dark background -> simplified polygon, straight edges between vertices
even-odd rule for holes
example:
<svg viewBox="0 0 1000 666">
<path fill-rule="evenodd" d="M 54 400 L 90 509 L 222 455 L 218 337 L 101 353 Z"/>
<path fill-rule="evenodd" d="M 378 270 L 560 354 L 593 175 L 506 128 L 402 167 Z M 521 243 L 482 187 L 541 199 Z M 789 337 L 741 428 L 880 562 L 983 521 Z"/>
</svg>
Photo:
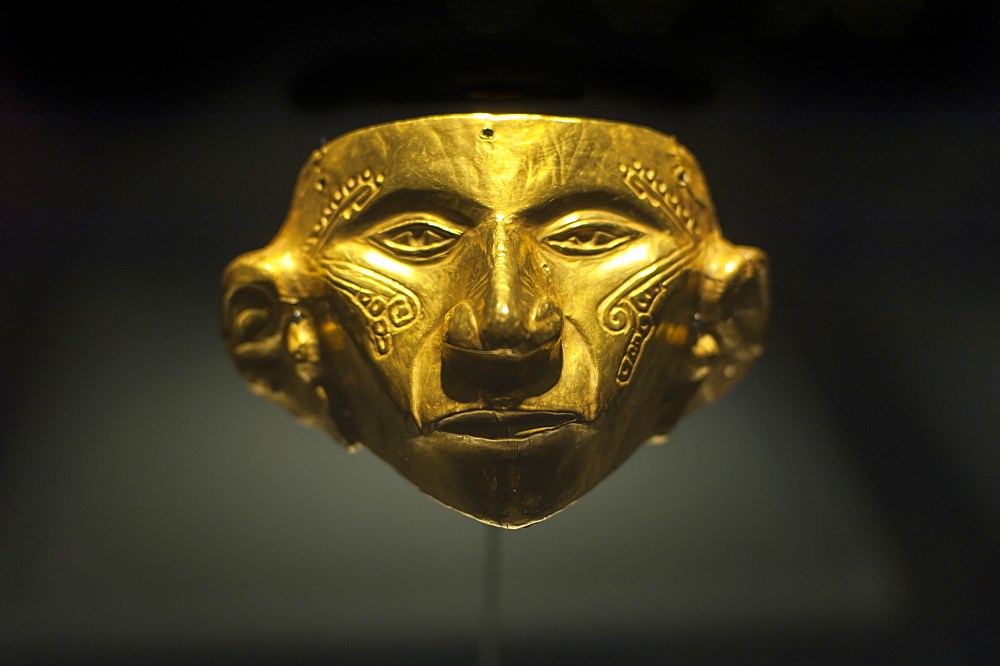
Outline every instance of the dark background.
<svg viewBox="0 0 1000 666">
<path fill-rule="evenodd" d="M 149 6 L 150 15 L 69 15 L 41 6 L 0 25 L 0 655 L 5 662 L 96 659 L 472 662 L 485 632 L 497 642 L 502 663 L 846 663 L 971 663 L 997 660 L 999 611 L 997 554 L 1000 520 L 996 263 L 1000 134 L 998 12 L 991 3 L 906 2 L 504 1 L 439 0 L 426 3 L 368 3 L 307 14 L 295 7 L 264 15 L 247 6 L 227 15 Z M 484 558 L 490 530 L 431 502 L 368 452 L 353 456 L 245 391 L 218 338 L 218 276 L 228 259 L 268 242 L 282 218 L 298 168 L 319 144 L 355 127 L 427 114 L 472 111 L 601 117 L 644 124 L 678 136 L 703 163 L 727 238 L 767 249 L 772 259 L 774 314 L 768 353 L 732 394 L 684 422 L 666 446 L 645 448 L 575 507 L 537 526 L 500 536 L 498 621 L 483 630 Z"/>
</svg>

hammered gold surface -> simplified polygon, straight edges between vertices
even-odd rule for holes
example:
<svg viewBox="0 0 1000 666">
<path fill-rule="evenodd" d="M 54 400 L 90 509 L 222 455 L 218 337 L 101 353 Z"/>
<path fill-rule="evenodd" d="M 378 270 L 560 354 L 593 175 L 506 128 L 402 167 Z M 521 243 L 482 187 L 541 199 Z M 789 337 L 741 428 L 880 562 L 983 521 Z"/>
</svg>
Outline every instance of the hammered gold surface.
<svg viewBox="0 0 1000 666">
<path fill-rule="evenodd" d="M 727 391 L 761 353 L 768 306 L 766 256 L 758 249 L 729 244 L 722 236 L 704 177 L 694 157 L 673 138 L 640 126 L 597 120 L 521 115 L 472 114 L 421 118 L 366 128 L 344 135 L 315 152 L 301 172 L 286 221 L 270 246 L 234 259 L 223 275 L 223 324 L 226 346 L 251 388 L 351 447 L 366 446 L 435 499 L 480 521 L 510 529 L 545 519 L 580 498 L 651 437 L 662 440 L 681 416 Z"/>
</svg>

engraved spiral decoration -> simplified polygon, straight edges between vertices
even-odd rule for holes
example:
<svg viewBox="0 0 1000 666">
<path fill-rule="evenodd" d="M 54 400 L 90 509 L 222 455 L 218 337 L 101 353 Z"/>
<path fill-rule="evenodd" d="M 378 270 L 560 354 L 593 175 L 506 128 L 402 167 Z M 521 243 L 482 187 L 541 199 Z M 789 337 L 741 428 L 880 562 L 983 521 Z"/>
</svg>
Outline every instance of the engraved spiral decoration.
<svg viewBox="0 0 1000 666">
<path fill-rule="evenodd" d="M 654 325 L 654 314 L 657 303 L 670 285 L 694 259 L 693 246 L 684 246 L 663 259 L 643 269 L 605 298 L 599 309 L 599 317 L 604 328 L 611 333 L 620 334 L 628 331 L 630 335 L 616 374 L 617 381 L 623 384 L 629 382 Z"/>
<path fill-rule="evenodd" d="M 606 310 L 602 319 L 602 323 L 606 330 L 617 333 L 623 331 L 633 319 L 633 312 L 626 306 L 624 301 L 619 301 Z"/>
<path fill-rule="evenodd" d="M 419 300 L 410 290 L 385 276 L 348 262 L 336 261 L 320 261 L 327 282 L 338 291 L 348 297 L 355 307 L 368 321 L 370 337 L 377 356 L 386 356 L 392 349 L 392 334 L 407 327 L 416 319 L 420 312 Z"/>
</svg>

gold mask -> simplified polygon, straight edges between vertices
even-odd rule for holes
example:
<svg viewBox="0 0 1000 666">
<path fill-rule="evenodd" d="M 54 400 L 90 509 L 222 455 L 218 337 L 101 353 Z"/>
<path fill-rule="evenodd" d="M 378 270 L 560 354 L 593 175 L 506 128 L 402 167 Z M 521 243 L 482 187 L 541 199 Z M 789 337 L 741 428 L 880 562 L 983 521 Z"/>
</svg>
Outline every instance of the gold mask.
<svg viewBox="0 0 1000 666">
<path fill-rule="evenodd" d="M 543 520 L 574 502 L 609 474 L 644 441 L 664 437 L 682 415 L 721 395 L 759 355 L 767 313 L 766 256 L 758 249 L 731 245 L 722 237 L 704 177 L 694 157 L 673 138 L 639 126 L 607 121 L 523 115 L 471 115 L 426 117 L 366 128 L 344 135 L 315 152 L 301 172 L 286 221 L 271 245 L 233 260 L 224 275 L 224 336 L 230 353 L 252 389 L 353 448 L 362 443 L 435 499 L 480 521 L 512 529 Z"/>
</svg>

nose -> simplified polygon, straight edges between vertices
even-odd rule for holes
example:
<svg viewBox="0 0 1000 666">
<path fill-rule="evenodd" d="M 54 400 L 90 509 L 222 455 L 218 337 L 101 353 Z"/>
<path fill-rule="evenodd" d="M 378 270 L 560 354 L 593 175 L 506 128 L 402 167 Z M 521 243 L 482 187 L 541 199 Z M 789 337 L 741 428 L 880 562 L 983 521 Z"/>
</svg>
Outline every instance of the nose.
<svg viewBox="0 0 1000 666">
<path fill-rule="evenodd" d="M 442 358 L 442 385 L 446 396 L 462 402 L 485 401 L 494 408 L 501 409 L 515 406 L 526 398 L 546 392 L 558 382 L 562 365 L 561 340 L 563 315 L 552 299 L 543 293 L 543 277 L 533 258 L 516 235 L 499 226 L 487 245 L 485 256 L 486 274 L 448 314 Z"/>
</svg>

